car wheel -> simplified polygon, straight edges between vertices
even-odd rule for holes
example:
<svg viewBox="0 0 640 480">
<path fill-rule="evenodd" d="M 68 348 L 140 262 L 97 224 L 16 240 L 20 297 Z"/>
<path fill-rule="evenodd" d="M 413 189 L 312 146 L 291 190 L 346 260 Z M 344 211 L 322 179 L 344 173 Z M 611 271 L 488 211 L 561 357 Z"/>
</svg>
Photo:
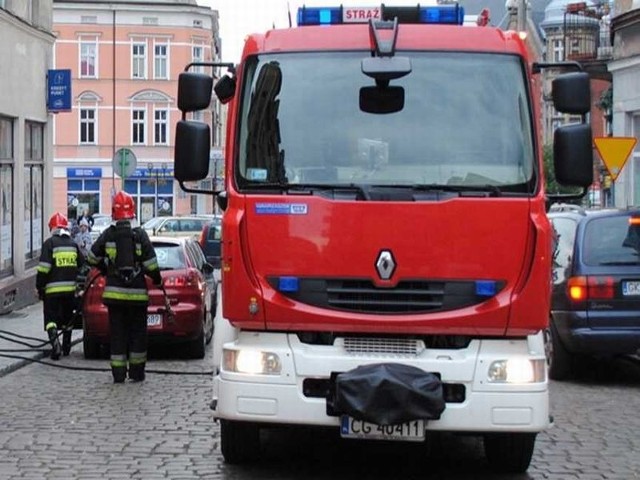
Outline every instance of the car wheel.
<svg viewBox="0 0 640 480">
<path fill-rule="evenodd" d="M 206 342 L 205 333 L 203 329 L 200 333 L 196 339 L 192 341 L 188 344 L 188 350 L 190 358 L 195 359 L 201 359 L 205 357 L 206 349 Z"/>
<path fill-rule="evenodd" d="M 210 344 L 213 337 L 214 329 L 214 319 L 215 305 L 212 309 L 212 312 L 207 312 L 205 316 L 207 320 L 205 323 L 206 336 L 205 340 L 207 345 Z"/>
<path fill-rule="evenodd" d="M 552 318 L 549 322 L 549 327 L 545 332 L 545 348 L 549 374 L 549 377 L 554 380 L 564 380 L 569 379 L 572 375 L 572 371 L 573 359 L 571 353 L 567 351 L 562 343 Z"/>
<path fill-rule="evenodd" d="M 524 472 L 528 469 L 534 450 L 536 433 L 519 433 L 506 433 L 486 434 L 484 437 L 484 446 L 485 454 L 490 466 L 494 471 L 502 473 L 520 473 Z"/>
<path fill-rule="evenodd" d="M 256 425 L 240 422 L 235 422 L 227 420 L 221 420 L 221 449 L 225 462 L 231 464 L 244 464 L 253 462 L 258 459 L 259 455 L 260 445 L 259 429 Z"/>
<path fill-rule="evenodd" d="M 100 347 L 100 343 L 96 340 L 84 334 L 83 339 L 83 350 L 85 359 L 96 359 L 100 358 L 100 354 L 101 352 Z"/>
</svg>

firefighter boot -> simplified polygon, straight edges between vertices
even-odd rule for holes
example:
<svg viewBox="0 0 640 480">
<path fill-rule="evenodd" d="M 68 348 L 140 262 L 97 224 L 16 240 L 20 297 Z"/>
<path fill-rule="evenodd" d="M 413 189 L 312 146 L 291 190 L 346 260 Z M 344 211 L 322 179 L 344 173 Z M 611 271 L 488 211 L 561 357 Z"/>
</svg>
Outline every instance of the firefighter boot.
<svg viewBox="0 0 640 480">
<path fill-rule="evenodd" d="M 140 363 L 136 364 L 129 364 L 129 377 L 132 381 L 137 382 L 141 382 L 145 380 L 145 363 Z"/>
<path fill-rule="evenodd" d="M 47 333 L 49 337 L 49 340 L 52 346 L 50 357 L 53 360 L 59 360 L 61 353 L 61 347 L 60 343 L 58 339 L 57 328 L 54 326 L 47 328 Z"/>
<path fill-rule="evenodd" d="M 63 332 L 62 349 L 62 354 L 67 357 L 70 353 L 71 347 L 72 330 L 64 330 Z"/>
<path fill-rule="evenodd" d="M 126 367 L 122 366 L 111 366 L 113 378 L 114 383 L 124 383 L 124 382 L 126 378 L 127 371 Z"/>
</svg>

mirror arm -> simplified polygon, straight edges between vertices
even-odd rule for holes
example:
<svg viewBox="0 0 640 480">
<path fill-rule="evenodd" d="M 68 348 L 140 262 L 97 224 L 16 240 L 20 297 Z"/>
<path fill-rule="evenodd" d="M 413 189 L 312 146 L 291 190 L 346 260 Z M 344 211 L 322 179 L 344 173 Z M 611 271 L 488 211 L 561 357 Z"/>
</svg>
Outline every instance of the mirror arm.
<svg viewBox="0 0 640 480">
<path fill-rule="evenodd" d="M 198 189 L 192 188 L 185 186 L 184 182 L 182 181 L 178 181 L 179 184 L 181 189 L 186 192 L 191 193 L 200 193 L 204 194 L 213 195 L 215 196 L 219 194 L 219 192 L 214 190 L 210 191 L 202 189 Z"/>
</svg>

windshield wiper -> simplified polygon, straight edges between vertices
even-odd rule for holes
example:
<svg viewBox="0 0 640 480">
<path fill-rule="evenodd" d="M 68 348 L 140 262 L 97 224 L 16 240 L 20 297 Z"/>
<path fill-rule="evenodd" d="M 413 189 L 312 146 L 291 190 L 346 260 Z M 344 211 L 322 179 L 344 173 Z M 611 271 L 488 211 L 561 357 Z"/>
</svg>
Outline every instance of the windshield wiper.
<svg viewBox="0 0 640 480">
<path fill-rule="evenodd" d="M 502 196 L 502 191 L 495 185 L 486 184 L 484 185 L 454 185 L 432 184 L 414 184 L 407 187 L 417 191 L 435 191 L 456 192 L 460 194 L 460 196 L 492 196 L 497 197 Z"/>
</svg>

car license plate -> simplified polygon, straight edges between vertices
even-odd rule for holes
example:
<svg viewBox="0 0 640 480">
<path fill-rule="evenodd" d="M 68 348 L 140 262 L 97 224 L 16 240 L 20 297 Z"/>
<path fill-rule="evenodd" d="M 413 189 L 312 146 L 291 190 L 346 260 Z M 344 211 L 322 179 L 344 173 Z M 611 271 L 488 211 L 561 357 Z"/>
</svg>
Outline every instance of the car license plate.
<svg viewBox="0 0 640 480">
<path fill-rule="evenodd" d="M 622 283 L 622 291 L 624 296 L 636 296 L 640 295 L 640 281 L 626 281 Z"/>
<path fill-rule="evenodd" d="M 383 426 L 355 419 L 346 415 L 341 417 L 341 422 L 340 433 L 343 438 L 350 438 L 380 440 L 419 441 L 425 440 L 425 424 L 424 420 L 415 420 L 395 425 Z"/>
<path fill-rule="evenodd" d="M 162 324 L 162 315 L 160 314 L 148 314 L 147 317 L 147 326 L 158 326 Z"/>
</svg>

